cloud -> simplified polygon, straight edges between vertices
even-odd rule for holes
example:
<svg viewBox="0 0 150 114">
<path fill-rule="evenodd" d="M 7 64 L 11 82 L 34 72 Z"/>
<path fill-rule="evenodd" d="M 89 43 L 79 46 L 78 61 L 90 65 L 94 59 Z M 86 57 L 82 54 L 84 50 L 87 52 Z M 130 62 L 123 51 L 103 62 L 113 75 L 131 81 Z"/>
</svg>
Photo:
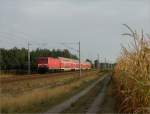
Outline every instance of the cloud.
<svg viewBox="0 0 150 114">
<path fill-rule="evenodd" d="M 48 42 L 47 48 L 59 47 L 63 48 L 57 42 L 68 42 L 77 41 L 81 40 L 82 46 L 82 58 L 91 57 L 95 58 L 98 52 L 103 57 L 110 57 L 114 60 L 117 55 L 118 57 L 120 50 L 120 43 L 127 44 L 128 39 L 124 39 L 120 34 L 127 31 L 122 25 L 122 24 L 126 23 L 137 29 L 143 28 L 145 32 L 150 32 L 150 0 L 123 0 L 125 1 L 117 0 L 14 0 L 12 1 L 8 0 L 0 1 L 0 31 L 9 32 L 17 35 L 16 39 L 17 43 L 14 41 L 9 44 L 0 43 L 2 47 L 25 46 L 20 37 L 25 36 L 27 40 L 32 40 L 32 42 Z M 22 35 L 21 32 L 26 34 L 27 35 Z"/>
</svg>

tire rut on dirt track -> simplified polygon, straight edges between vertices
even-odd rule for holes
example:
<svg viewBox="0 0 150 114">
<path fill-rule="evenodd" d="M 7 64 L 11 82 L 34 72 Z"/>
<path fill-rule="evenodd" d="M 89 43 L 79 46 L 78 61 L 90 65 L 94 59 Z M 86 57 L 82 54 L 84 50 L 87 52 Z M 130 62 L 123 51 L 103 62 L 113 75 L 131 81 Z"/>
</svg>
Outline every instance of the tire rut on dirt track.
<svg viewBox="0 0 150 114">
<path fill-rule="evenodd" d="M 114 106 L 112 105 L 116 105 L 109 102 L 114 99 L 109 98 L 107 99 L 106 100 L 109 85 L 110 85 L 111 80 L 111 76 L 107 75 L 104 76 L 88 87 L 79 93 L 75 95 L 66 101 L 52 108 L 48 111 L 42 114 L 49 114 L 56 113 L 54 114 L 63 113 L 81 113 L 90 114 L 103 113 L 107 112 L 104 110 L 110 109 L 110 112 L 107 113 L 109 113 L 113 111 L 113 109 L 109 108 Z"/>
<path fill-rule="evenodd" d="M 90 113 L 94 114 L 98 113 L 100 109 L 100 105 L 103 103 L 106 96 L 108 86 L 111 80 L 111 76 L 107 76 L 107 78 L 106 76 L 102 82 L 102 86 L 100 91 L 98 95 L 98 97 L 97 95 L 95 99 L 87 111 L 86 114 L 92 114 Z"/>
<path fill-rule="evenodd" d="M 112 94 L 110 95 L 108 95 L 108 93 L 110 94 L 112 90 L 112 87 L 111 82 L 112 84 L 111 76 L 107 76 L 102 80 L 91 90 L 84 96 L 79 99 L 76 103 L 72 104 L 72 106 L 68 108 L 68 109 L 63 112 L 66 113 L 77 113 L 84 114 L 82 113 L 87 114 L 94 114 L 99 113 L 97 114 L 106 113 L 114 113 L 116 112 L 114 108 L 115 105 L 114 98 L 112 98 Z"/>
<path fill-rule="evenodd" d="M 88 87 L 80 92 L 80 93 L 77 94 L 72 97 L 64 102 L 53 107 L 51 109 L 44 113 L 42 114 L 55 114 L 53 113 L 57 114 L 62 112 L 70 107 L 71 107 L 71 105 L 79 100 L 79 98 L 80 98 L 85 95 L 92 89 L 94 88 L 96 84 L 97 84 L 106 77 L 104 76 L 98 80 Z"/>
</svg>

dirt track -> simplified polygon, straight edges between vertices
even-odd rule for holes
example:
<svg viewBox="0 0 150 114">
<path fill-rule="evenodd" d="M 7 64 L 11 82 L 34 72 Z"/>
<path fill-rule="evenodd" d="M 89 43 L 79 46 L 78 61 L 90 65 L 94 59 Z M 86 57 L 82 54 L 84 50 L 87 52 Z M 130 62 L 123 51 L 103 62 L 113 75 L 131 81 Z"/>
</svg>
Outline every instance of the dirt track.
<svg viewBox="0 0 150 114">
<path fill-rule="evenodd" d="M 112 87 L 113 87 L 112 85 L 111 76 L 110 76 L 107 75 L 102 78 L 98 80 L 90 86 L 81 92 L 77 94 L 68 100 L 54 107 L 45 113 L 43 114 L 56 113 L 83 113 L 87 114 L 106 113 L 114 113 L 116 112 L 115 105 L 116 100 L 113 96 L 114 91 Z"/>
<path fill-rule="evenodd" d="M 48 111 L 45 113 L 43 114 L 48 114 L 52 113 L 50 114 L 55 113 L 60 113 L 67 109 L 67 108 L 71 107 L 72 104 L 76 102 L 78 101 L 76 100 L 80 100 L 78 99 L 85 95 L 98 83 L 102 80 L 104 80 L 102 79 L 106 77 L 103 77 L 101 78 L 91 85 L 84 90 L 77 94 L 72 97 L 66 101 L 60 104 L 55 106 L 56 107 L 53 107 Z"/>
<path fill-rule="evenodd" d="M 90 113 L 94 114 L 98 113 L 100 109 L 99 109 L 102 103 L 103 103 L 107 93 L 108 86 L 111 80 L 111 78 L 112 77 L 109 76 L 105 77 L 101 83 L 102 83 L 101 87 L 102 86 L 100 91 L 98 95 L 99 96 L 96 96 L 93 102 L 87 111 L 86 114 L 92 114 Z"/>
</svg>

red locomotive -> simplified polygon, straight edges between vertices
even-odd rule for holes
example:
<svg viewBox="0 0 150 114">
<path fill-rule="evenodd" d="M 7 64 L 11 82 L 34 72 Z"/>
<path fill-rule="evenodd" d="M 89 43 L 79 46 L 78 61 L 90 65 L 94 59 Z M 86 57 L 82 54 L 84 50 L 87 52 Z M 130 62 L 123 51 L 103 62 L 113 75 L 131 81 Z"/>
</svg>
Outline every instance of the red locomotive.
<svg viewBox="0 0 150 114">
<path fill-rule="evenodd" d="M 39 57 L 37 63 L 38 61 L 38 70 L 41 72 L 46 72 L 47 70 L 54 71 L 69 71 L 73 70 L 71 71 L 79 70 L 79 61 L 74 59 L 72 59 L 61 57 L 56 58 L 50 57 Z M 87 69 L 91 69 L 91 64 L 88 62 L 81 62 L 81 69 L 83 70 Z"/>
</svg>

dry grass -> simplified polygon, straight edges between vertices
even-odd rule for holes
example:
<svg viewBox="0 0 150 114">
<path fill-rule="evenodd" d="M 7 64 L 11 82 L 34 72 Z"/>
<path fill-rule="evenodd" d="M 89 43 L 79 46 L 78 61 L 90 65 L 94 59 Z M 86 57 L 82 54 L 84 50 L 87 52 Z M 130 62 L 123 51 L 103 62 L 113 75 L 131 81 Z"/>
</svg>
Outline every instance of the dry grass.
<svg viewBox="0 0 150 114">
<path fill-rule="evenodd" d="M 128 49 L 124 47 L 122 47 L 122 54 L 118 59 L 118 63 L 115 68 L 115 74 L 118 84 L 118 94 L 120 98 L 119 109 L 120 107 L 120 112 L 133 113 L 150 113 L 150 38 L 146 38 L 143 34 L 143 30 L 142 33 L 142 35 L 140 35 L 135 31 L 133 31 L 128 25 L 124 25 L 130 30 L 131 33 L 127 33 L 123 35 L 127 35 L 133 38 L 133 42 L 130 43 Z"/>
<path fill-rule="evenodd" d="M 76 92 L 78 91 L 97 78 L 96 74 L 95 76 L 89 76 L 85 77 L 85 75 L 83 78 L 77 79 L 71 83 L 67 83 L 61 86 L 55 86 L 57 87 L 43 89 L 37 90 L 32 91 L 25 94 L 13 97 L 14 96 L 3 96 L 1 97 L 0 108 L 1 108 L 3 113 L 23 112 L 39 112 L 43 110 L 45 110 L 51 106 L 52 106 L 58 103 L 63 101 L 63 100 L 68 98 L 68 97 L 72 95 Z"/>
<path fill-rule="evenodd" d="M 13 95 L 13 96 L 15 95 L 22 94 L 26 92 L 32 91 L 33 90 L 39 88 L 51 87 L 60 86 L 67 83 L 71 83 L 71 82 L 76 80 L 76 77 L 78 77 L 78 73 L 75 73 L 71 74 L 63 75 L 59 76 L 55 76 L 47 78 L 42 78 L 31 80 L 24 80 L 8 83 L 1 83 L 0 86 L 1 90 L 1 94 L 6 96 L 7 95 Z M 82 77 L 90 75 L 95 75 L 96 72 L 92 71 L 86 71 L 88 72 L 83 72 L 82 75 L 83 75 Z M 51 74 L 45 74 L 41 76 L 47 76 Z"/>
<path fill-rule="evenodd" d="M 24 80 L 11 83 L 7 83 L 1 84 L 1 94 L 4 95 L 10 95 L 8 96 L 12 95 L 15 96 L 13 95 L 23 94 L 23 93 L 31 91 L 38 88 L 47 87 L 45 86 L 53 87 L 58 86 L 63 84 L 68 83 L 75 80 L 74 77 L 75 76 L 69 75 L 67 76 L 53 77 L 40 79 L 32 80 Z"/>
<path fill-rule="evenodd" d="M 7 77 L 6 78 L 8 77 L 12 77 L 16 75 L 8 74 L 2 74 L 1 72 L 0 77 L 1 78 Z"/>
</svg>

